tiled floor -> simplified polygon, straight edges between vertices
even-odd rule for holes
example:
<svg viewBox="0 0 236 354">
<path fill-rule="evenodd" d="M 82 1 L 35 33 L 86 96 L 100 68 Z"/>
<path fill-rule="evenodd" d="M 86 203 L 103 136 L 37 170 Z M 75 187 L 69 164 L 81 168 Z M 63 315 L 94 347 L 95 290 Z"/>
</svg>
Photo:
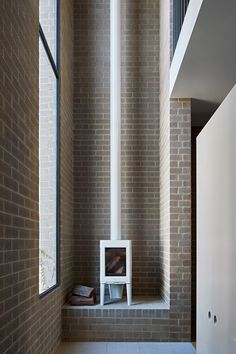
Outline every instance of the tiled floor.
<svg viewBox="0 0 236 354">
<path fill-rule="evenodd" d="M 95 343 L 87 343 L 83 342 L 79 343 L 66 343 L 61 343 L 61 344 L 56 354 L 196 354 L 196 350 L 191 343 L 122 343 L 101 343 L 103 342 Z"/>
</svg>

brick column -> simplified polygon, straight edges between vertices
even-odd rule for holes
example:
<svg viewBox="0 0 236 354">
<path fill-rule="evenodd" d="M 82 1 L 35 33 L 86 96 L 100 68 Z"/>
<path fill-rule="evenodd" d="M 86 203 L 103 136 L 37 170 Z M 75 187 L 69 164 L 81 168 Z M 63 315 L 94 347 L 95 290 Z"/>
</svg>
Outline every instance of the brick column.
<svg viewBox="0 0 236 354">
<path fill-rule="evenodd" d="M 171 308 L 170 323 L 170 337 L 174 340 L 191 340 L 191 100 L 177 99 L 179 100 L 171 100 L 170 105 L 170 304 Z"/>
</svg>

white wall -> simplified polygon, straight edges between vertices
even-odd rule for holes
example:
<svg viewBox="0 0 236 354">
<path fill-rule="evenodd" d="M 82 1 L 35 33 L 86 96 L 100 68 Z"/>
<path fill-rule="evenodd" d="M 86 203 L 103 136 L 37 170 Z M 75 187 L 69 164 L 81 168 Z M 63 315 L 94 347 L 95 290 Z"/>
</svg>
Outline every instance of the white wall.
<svg viewBox="0 0 236 354">
<path fill-rule="evenodd" d="M 197 334 L 198 354 L 229 354 L 236 353 L 236 284 L 235 280 L 236 274 L 236 85 L 230 93 L 200 134 L 197 140 L 197 258 L 198 265 L 197 270 Z M 208 319 L 208 311 L 217 316 L 217 323 L 214 324 L 213 318 Z"/>
</svg>

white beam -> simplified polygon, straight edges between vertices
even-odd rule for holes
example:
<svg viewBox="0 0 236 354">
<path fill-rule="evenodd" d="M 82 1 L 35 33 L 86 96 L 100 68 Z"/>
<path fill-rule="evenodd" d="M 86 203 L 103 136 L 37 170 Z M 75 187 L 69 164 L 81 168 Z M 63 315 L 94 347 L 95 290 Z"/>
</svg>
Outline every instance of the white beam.
<svg viewBox="0 0 236 354">
<path fill-rule="evenodd" d="M 111 73 L 110 90 L 111 94 L 110 107 L 110 163 L 111 172 L 110 170 L 111 184 L 110 183 L 111 190 L 111 240 L 117 240 L 121 239 L 121 172 L 120 159 L 121 141 L 120 143 L 121 135 L 121 53 L 120 38 L 121 34 L 120 15 L 120 0 L 110 0 L 110 45 L 111 55 L 110 59 L 111 63 Z"/>
</svg>

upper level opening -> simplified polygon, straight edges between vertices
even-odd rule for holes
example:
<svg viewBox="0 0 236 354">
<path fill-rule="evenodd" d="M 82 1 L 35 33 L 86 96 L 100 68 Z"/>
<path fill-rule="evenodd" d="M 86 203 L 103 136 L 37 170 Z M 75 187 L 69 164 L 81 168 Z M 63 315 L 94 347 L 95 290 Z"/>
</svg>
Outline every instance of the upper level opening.
<svg viewBox="0 0 236 354">
<path fill-rule="evenodd" d="M 187 10 L 190 0 L 173 0 L 173 52 L 174 54 L 175 50 L 179 37 L 184 20 Z"/>
<path fill-rule="evenodd" d="M 236 81 L 236 52 L 234 42 L 236 2 L 233 0 L 228 0 L 227 3 L 221 0 L 173 0 L 173 19 L 174 23 L 173 26 L 174 53 L 170 70 L 170 98 L 191 98 L 195 100 L 197 112 L 206 113 L 214 111 L 223 101 L 234 85 Z"/>
</svg>

